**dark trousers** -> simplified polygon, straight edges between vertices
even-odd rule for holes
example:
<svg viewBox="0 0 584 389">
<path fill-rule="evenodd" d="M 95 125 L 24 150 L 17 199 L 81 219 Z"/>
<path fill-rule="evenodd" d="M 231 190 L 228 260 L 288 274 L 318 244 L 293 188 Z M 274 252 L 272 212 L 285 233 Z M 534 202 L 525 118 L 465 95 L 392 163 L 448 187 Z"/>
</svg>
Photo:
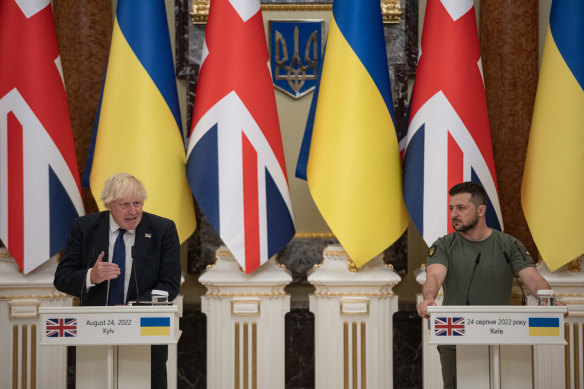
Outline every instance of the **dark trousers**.
<svg viewBox="0 0 584 389">
<path fill-rule="evenodd" d="M 438 350 L 440 354 L 441 368 L 442 368 L 443 384 L 444 389 L 456 389 L 456 350 L 455 346 L 445 346 L 439 345 Z"/>
<path fill-rule="evenodd" d="M 168 346 L 164 345 L 152 345 L 151 348 L 151 389 L 167 389 L 167 375 L 166 364 L 168 356 Z"/>
</svg>

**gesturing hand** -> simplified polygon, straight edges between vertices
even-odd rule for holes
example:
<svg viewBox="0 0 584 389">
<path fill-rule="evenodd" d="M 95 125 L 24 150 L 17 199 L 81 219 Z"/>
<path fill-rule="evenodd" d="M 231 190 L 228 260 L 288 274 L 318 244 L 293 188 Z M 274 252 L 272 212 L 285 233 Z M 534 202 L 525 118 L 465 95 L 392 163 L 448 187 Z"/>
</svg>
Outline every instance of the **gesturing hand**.
<svg viewBox="0 0 584 389">
<path fill-rule="evenodd" d="M 119 276 L 120 272 L 119 266 L 117 264 L 103 261 L 104 253 L 103 250 L 98 257 L 91 271 L 90 276 L 90 280 L 92 284 L 98 284 L 104 281 L 117 278 Z"/>
</svg>

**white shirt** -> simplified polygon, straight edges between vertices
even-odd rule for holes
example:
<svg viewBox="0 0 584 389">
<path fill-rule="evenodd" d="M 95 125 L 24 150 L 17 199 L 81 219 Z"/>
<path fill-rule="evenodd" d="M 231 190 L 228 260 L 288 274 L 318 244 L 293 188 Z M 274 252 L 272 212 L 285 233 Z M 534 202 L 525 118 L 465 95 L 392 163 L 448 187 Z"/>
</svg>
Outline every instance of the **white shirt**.
<svg viewBox="0 0 584 389">
<path fill-rule="evenodd" d="M 126 300 L 129 283 L 132 272 L 132 265 L 133 261 L 132 254 L 132 246 L 134 246 L 136 233 L 135 229 L 125 231 L 123 238 L 124 239 L 126 255 L 125 268 L 124 293 L 124 301 Z M 115 221 L 111 214 L 109 216 L 110 225 L 109 230 L 108 262 L 112 262 L 114 248 L 115 242 L 118 236 L 120 226 Z M 96 284 L 91 284 L 90 278 L 91 268 L 86 277 L 87 291 Z M 109 297 L 109 285 L 108 287 L 108 299 Z"/>
</svg>

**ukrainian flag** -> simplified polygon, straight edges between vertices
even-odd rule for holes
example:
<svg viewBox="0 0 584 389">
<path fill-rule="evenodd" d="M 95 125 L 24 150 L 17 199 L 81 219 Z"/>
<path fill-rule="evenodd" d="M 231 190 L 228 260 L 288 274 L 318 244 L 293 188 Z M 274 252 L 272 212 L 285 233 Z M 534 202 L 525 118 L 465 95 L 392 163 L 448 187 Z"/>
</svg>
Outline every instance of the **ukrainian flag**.
<svg viewBox="0 0 584 389">
<path fill-rule="evenodd" d="M 145 317 L 140 319 L 140 336 L 170 336 L 170 317 Z"/>
<path fill-rule="evenodd" d="M 522 204 L 525 216 L 534 240 L 546 265 L 553 271 L 584 253 L 584 60 L 584 1 L 553 0 L 541 67 L 522 185 Z"/>
<path fill-rule="evenodd" d="M 560 336 L 559 325 L 559 318 L 529 318 L 529 336 Z"/>
<path fill-rule="evenodd" d="M 90 175 L 89 182 L 94 198 L 99 199 L 106 179 L 114 173 L 125 172 L 132 174 L 142 181 L 149 195 L 143 210 L 171 219 L 176 223 L 180 241 L 184 242 L 193 232 L 196 224 L 192 195 L 187 182 L 185 170 L 186 158 L 171 48 L 164 0 L 139 1 L 119 0 L 114 25 L 111 47 L 102 94 L 95 125 L 91 148 L 84 180 Z"/>
<path fill-rule="evenodd" d="M 358 6 L 351 0 L 335 0 L 332 15 L 318 93 L 306 173 L 310 192 L 324 219 L 357 266 L 361 266 L 395 242 L 406 229 L 408 218 L 402 197 L 401 166 L 398 143 L 393 120 L 393 107 L 380 5 L 378 0 L 360 1 Z M 307 137 L 311 125 L 307 125 Z"/>
</svg>

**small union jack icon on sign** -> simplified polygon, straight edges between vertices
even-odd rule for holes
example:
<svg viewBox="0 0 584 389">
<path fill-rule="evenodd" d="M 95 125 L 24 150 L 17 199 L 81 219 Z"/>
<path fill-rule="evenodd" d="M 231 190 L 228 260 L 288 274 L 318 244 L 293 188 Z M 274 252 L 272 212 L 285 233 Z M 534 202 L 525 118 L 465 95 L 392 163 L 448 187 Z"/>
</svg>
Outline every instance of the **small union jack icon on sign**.
<svg viewBox="0 0 584 389">
<path fill-rule="evenodd" d="M 77 337 L 77 319 L 73 318 L 61 318 L 57 319 L 46 319 L 46 337 Z"/>
<path fill-rule="evenodd" d="M 449 317 L 447 318 L 443 317 L 439 317 L 434 319 L 434 336 L 464 336 L 465 332 L 465 321 L 463 317 Z"/>
</svg>

